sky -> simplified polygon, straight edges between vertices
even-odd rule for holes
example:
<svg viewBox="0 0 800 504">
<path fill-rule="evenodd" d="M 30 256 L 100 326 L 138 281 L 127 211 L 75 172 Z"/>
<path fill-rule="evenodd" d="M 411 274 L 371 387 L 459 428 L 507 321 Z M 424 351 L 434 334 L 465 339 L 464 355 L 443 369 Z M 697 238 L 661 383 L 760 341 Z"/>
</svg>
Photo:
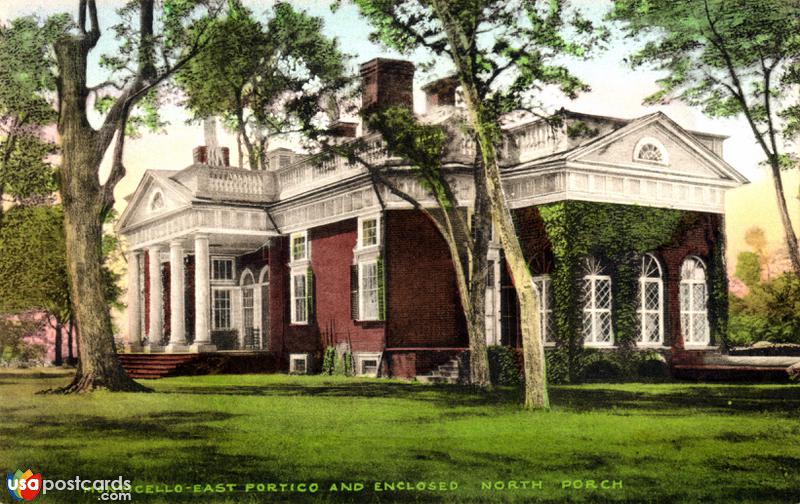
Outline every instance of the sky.
<svg viewBox="0 0 800 504">
<path fill-rule="evenodd" d="M 616 37 L 607 49 L 589 61 L 571 63 L 570 68 L 593 88 L 572 102 L 553 93 L 547 105 L 553 109 L 564 107 L 576 111 L 627 118 L 636 117 L 659 110 L 666 114 L 685 128 L 730 136 L 724 145 L 724 159 L 753 182 L 750 186 L 732 191 L 727 195 L 729 262 L 742 247 L 744 230 L 753 225 L 761 225 L 767 232 L 771 245 L 778 246 L 781 236 L 774 195 L 763 168 L 757 166 L 763 157 L 744 119 L 709 119 L 698 110 L 679 103 L 645 107 L 642 100 L 657 89 L 655 81 L 661 75 L 654 71 L 638 69 L 634 71 L 625 65 L 623 58 L 636 48 L 636 41 Z M 124 196 L 133 193 L 146 169 L 177 170 L 190 164 L 192 148 L 203 143 L 202 125 L 186 123 L 187 118 L 179 106 L 171 106 L 164 112 L 169 124 L 165 134 L 145 134 L 140 138 L 126 142 L 125 162 L 128 173 L 115 190 L 118 211 L 125 206 Z M 358 13 L 355 7 L 345 2 L 335 14 L 330 10 L 330 1 L 294 0 L 292 4 L 324 18 L 326 35 L 337 37 L 343 50 L 353 56 L 353 70 L 360 63 L 376 57 L 403 57 L 419 63 L 423 59 L 417 54 L 403 56 L 369 41 L 369 25 Z M 19 16 L 34 14 L 44 16 L 59 12 L 76 12 L 78 0 L 0 0 L 0 20 L 6 20 Z M 108 28 L 119 21 L 114 11 L 124 0 L 98 0 L 100 24 L 105 31 L 94 53 L 94 65 L 90 66 L 89 85 L 106 79 L 96 65 L 98 54 L 115 52 L 115 42 Z M 424 105 L 424 95 L 419 88 L 427 82 L 450 72 L 450 68 L 438 65 L 429 73 L 417 72 L 415 79 L 415 102 L 420 113 Z M 592 17 L 599 18 L 611 2 L 586 0 L 584 7 Z M 273 6 L 272 0 L 244 0 L 258 14 Z M 797 177 L 792 176 L 790 199 L 793 217 L 797 220 Z M 235 140 L 222 132 L 219 143 L 231 147 L 232 163 L 237 163 Z M 106 159 L 105 174 L 109 167 Z"/>
</svg>

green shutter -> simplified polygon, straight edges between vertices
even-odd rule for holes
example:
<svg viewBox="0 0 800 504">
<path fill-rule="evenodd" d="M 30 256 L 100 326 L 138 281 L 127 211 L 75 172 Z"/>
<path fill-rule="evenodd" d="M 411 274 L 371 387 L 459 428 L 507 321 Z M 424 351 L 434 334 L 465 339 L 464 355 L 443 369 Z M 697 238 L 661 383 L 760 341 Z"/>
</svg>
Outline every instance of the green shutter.
<svg viewBox="0 0 800 504">
<path fill-rule="evenodd" d="M 359 316 L 359 292 L 358 269 L 358 265 L 351 265 L 350 274 L 350 292 L 351 314 L 351 320 L 358 320 Z"/>
<path fill-rule="evenodd" d="M 386 318 L 385 286 L 384 269 L 384 262 L 382 257 L 379 257 L 377 261 L 378 290 L 378 316 L 379 320 L 385 320 Z"/>
<path fill-rule="evenodd" d="M 307 270 L 306 277 L 306 303 L 307 319 L 309 324 L 313 323 L 314 317 L 314 280 L 313 271 L 309 265 Z"/>
</svg>

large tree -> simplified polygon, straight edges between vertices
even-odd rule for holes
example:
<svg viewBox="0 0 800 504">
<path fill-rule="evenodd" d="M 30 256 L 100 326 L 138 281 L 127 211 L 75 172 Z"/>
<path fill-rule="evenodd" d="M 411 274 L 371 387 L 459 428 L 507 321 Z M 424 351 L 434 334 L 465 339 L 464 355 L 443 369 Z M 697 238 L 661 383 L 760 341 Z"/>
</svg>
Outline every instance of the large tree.
<svg viewBox="0 0 800 504">
<path fill-rule="evenodd" d="M 525 408 L 548 408 L 549 404 L 547 393 L 543 342 L 539 317 L 539 295 L 533 284 L 501 182 L 498 150 L 502 140 L 501 120 L 504 114 L 521 109 L 538 112 L 538 93 L 545 85 L 555 85 L 570 97 L 587 88 L 558 61 L 563 56 L 584 56 L 597 35 L 595 27 L 576 12 L 567 12 L 563 1 L 510 0 L 353 0 L 374 27 L 373 38 L 403 52 L 424 50 L 435 58 L 447 58 L 455 70 L 467 111 L 468 120 L 477 145 L 482 165 L 492 221 L 497 229 L 519 300 L 525 372 Z"/>
<path fill-rule="evenodd" d="M 155 0 L 129 0 L 118 12 L 123 21 L 113 28 L 119 45 L 114 55 L 103 55 L 100 61 L 111 70 L 112 80 L 91 86 L 88 80 L 89 57 L 97 46 L 102 34 L 95 0 L 79 0 L 77 21 L 72 29 L 59 36 L 54 44 L 57 71 L 58 137 L 61 154 L 60 193 L 63 203 L 66 252 L 73 312 L 79 328 L 80 363 L 73 382 L 62 390 L 68 392 L 102 389 L 117 391 L 142 391 L 147 389 L 127 376 L 116 354 L 109 311 L 103 288 L 102 230 L 104 221 L 114 204 L 114 188 L 126 173 L 123 161 L 124 143 L 132 111 L 144 98 L 153 96 L 153 90 L 194 56 L 201 47 L 198 26 L 208 22 L 207 14 L 215 15 L 221 7 L 213 0 L 162 0 L 157 10 Z M 90 123 L 90 109 L 99 98 L 96 94 L 112 88 L 118 90 L 109 95 L 113 98 L 97 128 Z M 111 171 L 104 183 L 100 180 L 100 164 L 114 142 Z"/>
<path fill-rule="evenodd" d="M 231 0 L 228 14 L 210 23 L 203 34 L 204 50 L 177 74 L 177 82 L 187 98 L 185 104 L 198 120 L 218 115 L 226 127 L 236 133 L 243 168 L 245 158 L 251 170 L 266 170 L 268 161 L 266 154 L 270 138 L 300 132 L 304 123 L 310 123 L 322 110 L 325 99 L 334 95 L 348 83 L 345 65 L 347 58 L 340 49 L 337 40 L 323 35 L 323 20 L 296 9 L 287 3 L 277 3 L 263 22 L 238 1 Z"/>
<path fill-rule="evenodd" d="M 800 5 L 797 0 L 617 0 L 611 18 L 625 22 L 621 25 L 631 37 L 651 36 L 651 40 L 629 59 L 634 66 L 653 65 L 665 74 L 658 82 L 661 90 L 646 99 L 646 103 L 666 103 L 675 98 L 700 108 L 711 117 L 744 117 L 758 145 L 763 152 L 772 178 L 785 240 L 794 273 L 800 276 L 800 250 L 786 202 L 783 171 L 797 166 L 797 156 L 789 153 L 789 144 L 800 132 Z"/>
<path fill-rule="evenodd" d="M 453 147 L 460 145 L 459 139 L 463 133 L 463 121 L 456 115 L 448 126 L 420 123 L 410 110 L 399 106 L 382 110 L 366 110 L 362 112 L 369 127 L 381 133 L 389 154 L 403 159 L 411 168 L 412 174 L 427 191 L 436 203 L 437 212 L 428 208 L 416 198 L 401 189 L 395 177 L 408 175 L 392 166 L 381 166 L 370 163 L 358 155 L 363 142 L 354 142 L 332 148 L 366 166 L 375 183 L 385 187 L 428 217 L 444 239 L 453 263 L 457 287 L 467 329 L 469 348 L 469 383 L 480 388 L 490 388 L 491 384 L 486 346 L 486 330 L 485 299 L 488 274 L 488 254 L 491 226 L 483 165 L 477 157 L 471 174 L 474 184 L 473 213 L 470 219 L 464 210 L 467 203 L 458 199 L 452 178 L 460 173 L 442 166 L 451 160 Z"/>
</svg>

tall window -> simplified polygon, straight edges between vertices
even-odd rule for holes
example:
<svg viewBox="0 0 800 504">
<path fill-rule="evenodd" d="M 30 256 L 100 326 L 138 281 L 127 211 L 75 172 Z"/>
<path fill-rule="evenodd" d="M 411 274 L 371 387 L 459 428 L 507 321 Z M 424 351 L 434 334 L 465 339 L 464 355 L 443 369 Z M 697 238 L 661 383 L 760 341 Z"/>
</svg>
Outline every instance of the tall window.
<svg viewBox="0 0 800 504">
<path fill-rule="evenodd" d="M 291 235 L 291 259 L 293 262 L 308 259 L 307 233 L 295 233 Z"/>
<path fill-rule="evenodd" d="M 544 337 L 545 343 L 554 343 L 553 310 L 553 295 L 551 285 L 551 279 L 549 275 L 533 276 L 533 282 L 540 295 L 540 303 L 539 310 L 541 325 L 541 331 Z"/>
<path fill-rule="evenodd" d="M 379 287 L 378 276 L 379 274 L 377 262 L 361 263 L 360 266 L 360 317 L 361 320 L 377 320 L 379 317 Z"/>
<path fill-rule="evenodd" d="M 681 267 L 680 298 L 680 311 L 682 336 L 686 345 L 707 345 L 710 340 L 707 313 L 707 291 L 705 266 L 699 258 L 695 257 L 686 258 Z"/>
<path fill-rule="evenodd" d="M 233 259 L 213 259 L 212 261 L 211 276 L 211 280 L 233 280 L 234 275 L 233 266 Z"/>
<path fill-rule="evenodd" d="M 291 293 L 292 300 L 291 321 L 295 324 L 304 324 L 308 323 L 308 310 L 307 273 L 292 274 Z"/>
<path fill-rule="evenodd" d="M 232 328 L 231 311 L 231 290 L 227 289 L 216 289 L 212 291 L 213 295 L 213 328 L 216 330 L 226 330 Z"/>
<path fill-rule="evenodd" d="M 584 344 L 591 346 L 608 346 L 613 345 L 613 333 L 611 315 L 612 298 L 611 287 L 611 278 L 606 274 L 604 269 L 597 259 L 591 257 L 586 260 L 586 271 L 583 284 L 583 328 Z"/>
<path fill-rule="evenodd" d="M 638 342 L 645 345 L 650 344 L 661 344 L 663 340 L 663 289 L 662 270 L 657 260 L 652 255 L 648 254 L 642 257 L 641 272 L 639 280 L 638 307 L 637 311 L 640 327 Z"/>
<path fill-rule="evenodd" d="M 245 330 L 249 329 L 254 327 L 254 280 L 252 274 L 248 271 L 242 276 L 242 305 L 243 325 Z"/>
</svg>

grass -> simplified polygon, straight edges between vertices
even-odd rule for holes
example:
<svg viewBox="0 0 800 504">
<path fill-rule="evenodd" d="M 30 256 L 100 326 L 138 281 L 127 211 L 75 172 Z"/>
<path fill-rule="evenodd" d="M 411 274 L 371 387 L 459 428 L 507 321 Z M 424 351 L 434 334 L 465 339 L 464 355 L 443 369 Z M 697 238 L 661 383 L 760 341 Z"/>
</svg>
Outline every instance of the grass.
<svg viewBox="0 0 800 504">
<path fill-rule="evenodd" d="M 83 396 L 42 396 L 34 392 L 65 383 L 70 377 L 60 372 L 2 371 L 0 381 L 0 466 L 10 470 L 32 468 L 50 479 L 88 478 L 113 479 L 121 475 L 137 484 L 160 484 L 159 489 L 184 485 L 182 494 L 133 492 L 133 502 L 468 502 L 767 502 L 800 503 L 800 387 L 792 385 L 614 384 L 551 387 L 553 411 L 534 413 L 520 411 L 514 389 L 478 395 L 454 386 L 429 386 L 389 380 L 261 375 L 185 377 L 150 381 L 157 394 L 95 394 Z M 375 492 L 374 482 L 457 482 L 457 490 Z M 317 494 L 243 492 L 246 483 L 319 483 Z M 621 490 L 561 489 L 564 480 L 622 480 Z M 481 483 L 511 481 L 541 481 L 542 489 L 514 490 L 481 490 Z M 37 498 L 37 502 L 98 502 L 98 496 L 51 492 Z M 236 484 L 234 492 L 189 492 L 188 484 Z M 367 484 L 362 492 L 330 492 L 331 483 L 360 482 Z M 0 503 L 9 501 L 3 492 Z"/>
</svg>

